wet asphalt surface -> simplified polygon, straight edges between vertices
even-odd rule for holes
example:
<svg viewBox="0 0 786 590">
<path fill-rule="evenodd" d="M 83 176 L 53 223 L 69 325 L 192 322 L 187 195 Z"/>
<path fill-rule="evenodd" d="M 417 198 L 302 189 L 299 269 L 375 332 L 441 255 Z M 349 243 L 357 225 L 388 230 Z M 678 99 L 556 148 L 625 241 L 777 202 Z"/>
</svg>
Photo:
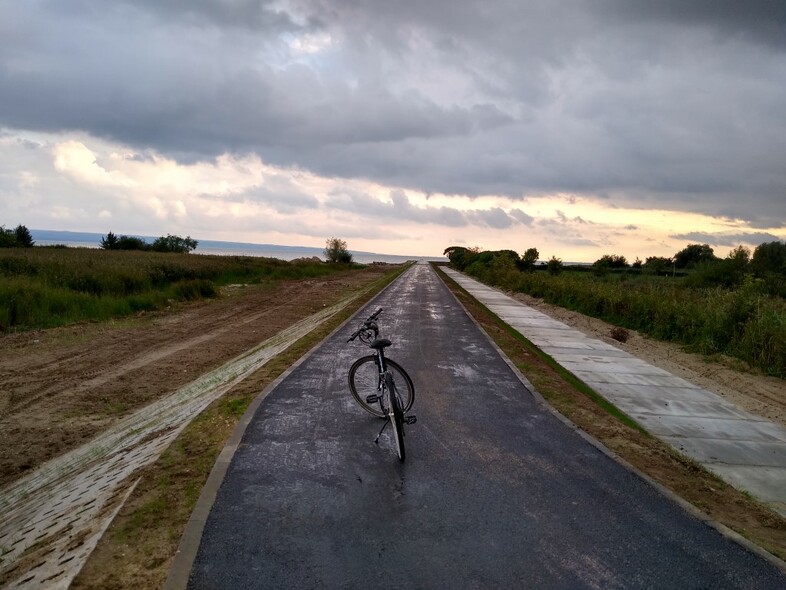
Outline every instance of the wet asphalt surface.
<svg viewBox="0 0 786 590">
<path fill-rule="evenodd" d="M 600 588 L 786 588 L 786 574 L 693 517 L 590 444 L 555 417 L 532 396 L 465 313 L 428 265 L 416 265 L 303 362 L 262 402 L 232 460 L 207 521 L 189 581 L 192 589 L 295 588 Z M 413 410 L 419 421 L 406 429 L 407 462 L 399 463 L 388 435 L 373 443 L 383 421 L 366 413 L 353 400 L 346 385 L 347 371 L 354 359 L 369 352 L 363 344 L 345 342 L 360 322 L 379 306 L 385 309 L 379 320 L 381 334 L 394 342 L 387 355 L 408 370 L 417 390 Z"/>
</svg>

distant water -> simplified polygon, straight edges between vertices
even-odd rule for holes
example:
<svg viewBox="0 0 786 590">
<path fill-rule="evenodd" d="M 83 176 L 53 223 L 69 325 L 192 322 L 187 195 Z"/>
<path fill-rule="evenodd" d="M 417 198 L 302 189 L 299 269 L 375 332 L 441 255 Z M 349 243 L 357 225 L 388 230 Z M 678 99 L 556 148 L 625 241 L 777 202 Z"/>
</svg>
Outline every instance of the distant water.
<svg viewBox="0 0 786 590">
<path fill-rule="evenodd" d="M 312 247 L 283 246 L 270 244 L 258 244 L 203 240 L 198 240 L 198 246 L 194 253 L 208 255 L 241 256 L 270 257 L 288 261 L 294 259 L 315 256 L 324 260 L 323 249 Z M 75 232 L 44 230 L 29 230 L 36 245 L 65 245 L 69 247 L 75 247 L 98 248 L 101 240 L 105 234 L 82 232 Z M 410 260 L 444 260 L 444 258 L 423 256 L 400 256 L 350 250 L 355 262 L 366 264 L 374 262 L 401 263 Z M 133 236 L 141 238 L 151 244 L 156 237 L 144 236 Z"/>
</svg>

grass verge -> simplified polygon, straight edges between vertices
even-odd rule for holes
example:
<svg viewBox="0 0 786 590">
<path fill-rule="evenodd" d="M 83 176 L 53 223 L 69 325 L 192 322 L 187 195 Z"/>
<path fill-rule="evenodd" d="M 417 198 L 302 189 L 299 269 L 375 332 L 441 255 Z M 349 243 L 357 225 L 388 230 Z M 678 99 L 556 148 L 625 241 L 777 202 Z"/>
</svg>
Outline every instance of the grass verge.
<svg viewBox="0 0 786 590">
<path fill-rule="evenodd" d="M 156 463 L 143 470 L 140 482 L 107 531 L 71 587 L 75 589 L 138 589 L 159 588 L 163 585 L 183 532 L 216 459 L 247 408 L 260 392 L 405 270 L 402 266 L 386 275 L 368 287 L 365 293 L 332 318 L 274 358 L 207 408 L 190 423 Z"/>
<path fill-rule="evenodd" d="M 649 434 L 612 405 L 564 370 L 527 340 L 503 322 L 446 275 L 440 271 L 443 281 L 482 328 L 552 407 L 581 429 L 642 473 L 697 508 L 711 519 L 724 525 L 781 559 L 786 561 L 786 520 L 778 515 L 746 493 L 732 487 L 700 465 Z"/>
</svg>

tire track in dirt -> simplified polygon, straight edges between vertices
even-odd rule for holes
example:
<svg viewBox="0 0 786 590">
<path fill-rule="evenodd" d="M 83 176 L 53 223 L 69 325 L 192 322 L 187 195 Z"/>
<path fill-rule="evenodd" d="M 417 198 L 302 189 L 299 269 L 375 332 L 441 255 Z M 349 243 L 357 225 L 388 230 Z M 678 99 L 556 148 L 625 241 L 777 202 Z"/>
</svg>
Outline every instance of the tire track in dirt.
<svg viewBox="0 0 786 590">
<path fill-rule="evenodd" d="M 391 268 L 380 265 L 320 278 L 286 282 L 275 286 L 234 286 L 225 290 L 221 298 L 117 322 L 91 323 L 31 333 L 0 336 L 0 428 L 9 443 L 0 447 L 0 487 L 20 478 L 40 464 L 89 440 L 135 410 L 181 387 L 306 316 L 319 310 L 328 302 L 371 283 Z"/>
</svg>

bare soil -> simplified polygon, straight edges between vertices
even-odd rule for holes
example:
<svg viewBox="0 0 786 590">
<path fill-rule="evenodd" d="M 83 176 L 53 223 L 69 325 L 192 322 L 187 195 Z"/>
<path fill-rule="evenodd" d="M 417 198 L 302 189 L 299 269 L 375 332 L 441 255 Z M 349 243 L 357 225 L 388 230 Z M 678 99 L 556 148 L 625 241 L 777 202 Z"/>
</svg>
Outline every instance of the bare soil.
<svg viewBox="0 0 786 590">
<path fill-rule="evenodd" d="M 742 409 L 776 423 L 786 426 L 786 381 L 773 377 L 765 376 L 750 369 L 741 362 L 727 357 L 717 356 L 710 357 L 688 352 L 680 345 L 655 340 L 632 330 L 624 330 L 628 337 L 624 343 L 612 337 L 616 327 L 598 319 L 546 303 L 529 295 L 517 293 L 513 297 L 551 317 L 581 331 L 589 336 L 600 339 L 617 347 L 660 368 L 664 369 L 724 398 Z"/>
<path fill-rule="evenodd" d="M 6 444 L 0 445 L 0 488 L 21 477 L 44 462 L 86 442 L 132 412 L 172 392 L 341 297 L 377 280 L 392 268 L 385 265 L 373 265 L 368 268 L 310 280 L 291 281 L 267 286 L 233 286 L 225 289 L 220 299 L 173 307 L 165 312 L 141 314 L 134 318 L 106 323 L 85 323 L 64 328 L 0 336 L 0 428 Z"/>
<path fill-rule="evenodd" d="M 116 322 L 79 325 L 60 329 L 0 336 L 0 428 L 9 444 L 0 446 L 0 487 L 24 475 L 43 462 L 84 443 L 125 416 L 219 366 L 295 322 L 382 277 L 391 267 L 373 266 L 365 270 L 265 287 L 236 286 L 225 290 L 221 298 Z M 172 449 L 173 456 L 151 467 L 74 584 L 80 588 L 160 588 L 194 501 L 217 453 L 236 422 L 225 413 L 234 399 L 252 399 L 283 367 L 269 367 L 241 384 L 213 413 L 207 412 L 204 423 Z M 536 355 L 457 290 L 462 301 L 552 405 L 615 452 L 713 518 L 754 540 L 782 558 L 786 556 L 786 521 L 640 432 L 620 424 L 567 384 Z M 520 295 L 520 299 L 557 319 L 615 345 L 721 395 L 749 411 L 782 424 L 786 421 L 786 388 L 784 382 L 743 370 L 727 359 L 710 359 L 684 352 L 679 346 L 657 342 L 631 332 L 626 343 L 611 340 L 612 325 Z M 290 362 L 303 352 L 293 351 Z"/>
</svg>

